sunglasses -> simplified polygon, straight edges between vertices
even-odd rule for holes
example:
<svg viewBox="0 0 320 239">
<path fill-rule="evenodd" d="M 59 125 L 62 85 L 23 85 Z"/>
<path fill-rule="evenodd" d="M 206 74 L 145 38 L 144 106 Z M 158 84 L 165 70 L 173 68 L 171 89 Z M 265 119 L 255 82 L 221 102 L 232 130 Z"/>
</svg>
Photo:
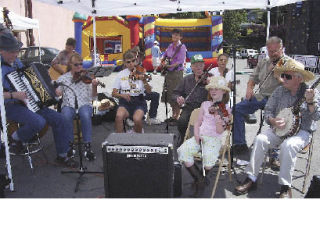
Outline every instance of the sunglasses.
<svg viewBox="0 0 320 239">
<path fill-rule="evenodd" d="M 136 62 L 136 59 L 132 59 L 134 60 L 128 60 L 127 59 L 126 64 L 128 64 Z"/>
<path fill-rule="evenodd" d="M 286 78 L 288 80 L 292 80 L 292 75 L 287 74 L 283 73 L 281 74 L 281 78 L 284 78 L 282 79 Z"/>
<path fill-rule="evenodd" d="M 76 63 L 72 64 L 76 67 L 81 66 L 83 65 L 82 61 L 81 63 Z"/>
</svg>

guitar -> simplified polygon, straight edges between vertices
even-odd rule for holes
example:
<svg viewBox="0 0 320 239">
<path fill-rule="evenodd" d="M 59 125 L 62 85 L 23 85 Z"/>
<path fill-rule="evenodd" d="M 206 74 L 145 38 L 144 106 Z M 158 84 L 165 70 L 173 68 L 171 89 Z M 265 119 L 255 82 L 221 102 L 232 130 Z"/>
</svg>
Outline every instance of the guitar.
<svg viewBox="0 0 320 239">
<path fill-rule="evenodd" d="M 284 118 L 285 120 L 285 128 L 283 129 L 277 129 L 279 128 L 274 129 L 276 135 L 284 139 L 288 137 L 290 137 L 294 135 L 299 131 L 301 123 L 301 117 L 300 108 L 301 104 L 305 101 L 305 97 L 301 97 L 298 101 L 294 106 L 287 108 L 282 109 L 278 114 L 276 117 L 279 118 Z M 313 89 L 317 87 L 317 86 L 320 82 L 320 78 L 318 78 L 309 89 Z"/>
<path fill-rule="evenodd" d="M 169 57 L 165 57 L 162 61 L 160 66 L 159 67 L 160 71 L 162 76 L 165 76 L 167 74 L 168 70 L 167 65 L 170 65 L 170 59 Z"/>
<path fill-rule="evenodd" d="M 48 71 L 49 75 L 51 78 L 51 80 L 55 81 L 62 75 L 61 73 L 57 71 L 51 66 Z M 67 71 L 67 66 L 65 65 L 58 64 L 60 67 L 64 72 L 65 74 Z"/>
</svg>

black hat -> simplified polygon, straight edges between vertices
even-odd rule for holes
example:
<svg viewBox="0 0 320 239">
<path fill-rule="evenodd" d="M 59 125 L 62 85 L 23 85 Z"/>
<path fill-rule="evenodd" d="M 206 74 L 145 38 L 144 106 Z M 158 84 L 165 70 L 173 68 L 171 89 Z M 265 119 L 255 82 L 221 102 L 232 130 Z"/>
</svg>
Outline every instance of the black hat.
<svg viewBox="0 0 320 239">
<path fill-rule="evenodd" d="M 3 32 L 5 33 L 0 34 L 0 50 L 11 51 L 16 51 L 20 49 L 22 47 L 23 43 L 17 40 L 12 34 L 8 32 Z"/>
</svg>

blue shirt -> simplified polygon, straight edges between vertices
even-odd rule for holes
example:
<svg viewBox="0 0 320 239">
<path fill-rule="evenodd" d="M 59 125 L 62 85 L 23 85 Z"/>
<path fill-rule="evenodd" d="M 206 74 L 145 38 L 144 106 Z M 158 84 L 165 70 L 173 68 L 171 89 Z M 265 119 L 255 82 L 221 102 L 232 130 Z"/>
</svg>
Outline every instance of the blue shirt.
<svg viewBox="0 0 320 239">
<path fill-rule="evenodd" d="M 155 45 L 151 48 L 151 51 L 152 57 L 157 58 L 161 57 L 160 56 L 160 50 L 159 46 Z"/>
<path fill-rule="evenodd" d="M 13 92 L 16 91 L 12 85 L 10 84 L 8 79 L 6 76 L 7 74 L 16 70 L 19 69 L 23 68 L 23 66 L 22 62 L 18 59 L 16 59 L 14 63 L 11 65 L 3 61 L 3 57 L 1 57 L 1 61 L 2 77 L 2 82 L 4 90 L 5 91 Z M 15 99 L 5 99 L 5 103 L 7 103 L 9 101 L 18 101 Z"/>
</svg>

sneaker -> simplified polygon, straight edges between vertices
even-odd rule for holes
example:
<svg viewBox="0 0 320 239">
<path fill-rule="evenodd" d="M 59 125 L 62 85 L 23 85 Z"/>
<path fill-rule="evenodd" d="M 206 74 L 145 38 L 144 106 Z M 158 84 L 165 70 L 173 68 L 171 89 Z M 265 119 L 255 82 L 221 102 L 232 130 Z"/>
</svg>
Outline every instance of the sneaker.
<svg viewBox="0 0 320 239">
<path fill-rule="evenodd" d="M 134 125 L 134 124 L 133 120 L 132 120 L 128 118 L 126 119 L 126 123 L 129 127 L 133 127 Z"/>
<path fill-rule="evenodd" d="M 68 167 L 75 168 L 79 166 L 78 162 L 77 161 L 76 162 L 74 158 L 64 157 L 58 156 L 56 159 L 57 162 L 62 165 Z"/>
<path fill-rule="evenodd" d="M 147 122 L 148 122 L 149 125 L 158 125 L 162 123 L 159 119 L 155 118 L 149 118 Z"/>
</svg>

